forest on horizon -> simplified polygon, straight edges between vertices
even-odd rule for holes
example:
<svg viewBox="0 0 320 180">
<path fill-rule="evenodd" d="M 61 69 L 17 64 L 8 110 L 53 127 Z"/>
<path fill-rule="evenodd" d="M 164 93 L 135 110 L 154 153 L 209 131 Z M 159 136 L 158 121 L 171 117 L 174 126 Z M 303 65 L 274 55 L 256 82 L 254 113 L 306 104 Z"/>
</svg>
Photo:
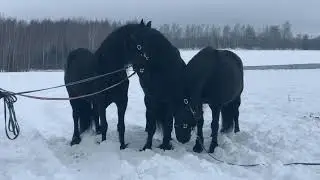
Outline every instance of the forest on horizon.
<svg viewBox="0 0 320 180">
<path fill-rule="evenodd" d="M 88 20 L 79 18 L 55 20 L 55 21 L 47 19 L 27 21 L 4 17 L 0 17 L 0 71 L 19 71 L 63 69 L 65 61 L 70 51 L 76 48 L 87 48 L 94 52 L 99 47 L 101 42 L 106 38 L 108 34 L 118 27 L 124 24 L 120 22 L 108 20 Z M 195 24 L 191 24 L 183 26 L 176 23 L 172 24 L 164 24 L 156 28 L 161 32 L 178 48 L 183 49 L 198 49 L 209 45 L 215 48 L 246 49 L 274 50 L 278 49 L 282 50 L 287 49 L 320 50 L 320 37 L 311 38 L 308 34 L 299 34 L 293 35 L 292 28 L 291 22 L 287 21 L 279 25 L 269 25 L 257 30 L 251 25 L 236 24 L 235 26 L 226 25 L 222 27 L 212 24 L 203 24 L 199 25 Z"/>
</svg>

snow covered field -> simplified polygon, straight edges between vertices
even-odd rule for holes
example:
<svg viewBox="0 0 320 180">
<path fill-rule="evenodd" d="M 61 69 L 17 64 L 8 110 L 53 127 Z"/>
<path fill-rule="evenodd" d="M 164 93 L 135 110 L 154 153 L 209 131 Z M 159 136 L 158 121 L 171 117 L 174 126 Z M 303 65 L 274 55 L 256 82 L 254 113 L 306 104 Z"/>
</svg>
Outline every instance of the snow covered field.
<svg viewBox="0 0 320 180">
<path fill-rule="evenodd" d="M 320 63 L 320 51 L 316 51 L 286 50 L 235 50 L 231 50 L 241 57 L 243 61 L 244 66 L 248 66 L 269 65 L 278 65 L 295 64 L 316 63 Z M 181 51 L 181 55 L 187 62 L 200 50 L 183 50 L 185 51 Z"/>
<path fill-rule="evenodd" d="M 154 147 L 152 151 L 139 152 L 140 148 L 144 145 L 146 137 L 144 130 L 145 122 L 143 95 L 136 75 L 130 80 L 129 101 L 126 117 L 126 140 L 129 144 L 129 148 L 123 151 L 119 150 L 118 136 L 116 131 L 117 117 L 115 104 L 107 108 L 107 118 L 109 125 L 107 136 L 107 141 L 99 145 L 94 142 L 101 137 L 96 137 L 89 132 L 83 136 L 81 145 L 69 147 L 73 128 L 71 109 L 69 102 L 42 101 L 20 98 L 15 106 L 22 133 L 15 141 L 8 140 L 5 136 L 3 118 L 3 108 L 0 109 L 0 171 L 0 180 L 63 180 L 77 180 L 100 179 L 111 180 L 118 179 L 129 180 L 142 179 L 146 180 L 161 179 L 165 180 L 170 179 L 238 179 L 315 180 L 320 180 L 320 167 L 302 166 L 282 166 L 281 163 L 300 162 L 320 162 L 320 119 L 316 118 L 320 116 L 320 83 L 319 85 L 320 70 L 281 70 L 279 71 L 245 71 L 245 89 L 243 94 L 239 120 L 241 132 L 236 134 L 219 135 L 219 145 L 214 154 L 217 158 L 236 163 L 265 163 L 265 166 L 247 168 L 227 165 L 217 162 L 209 157 L 206 153 L 197 154 L 192 152 L 194 138 L 188 143 L 184 145 L 177 143 L 174 134 L 173 139 L 174 150 L 164 152 L 156 148 L 161 139 L 161 135 L 155 135 Z M 305 63 L 320 63 L 320 51 L 247 51 L 239 50 L 235 51 L 243 60 L 245 65 L 263 65 Z M 0 73 L 0 80 L 2 88 L 14 91 L 20 91 L 45 87 L 63 83 L 63 72 L 31 72 L 29 73 Z M 210 137 L 210 110 L 206 107 L 204 131 L 205 147 L 209 147 Z M 35 94 L 53 97 L 67 97 L 65 88 Z M 182 56 L 187 61 L 191 58 L 195 51 L 183 51 Z"/>
</svg>

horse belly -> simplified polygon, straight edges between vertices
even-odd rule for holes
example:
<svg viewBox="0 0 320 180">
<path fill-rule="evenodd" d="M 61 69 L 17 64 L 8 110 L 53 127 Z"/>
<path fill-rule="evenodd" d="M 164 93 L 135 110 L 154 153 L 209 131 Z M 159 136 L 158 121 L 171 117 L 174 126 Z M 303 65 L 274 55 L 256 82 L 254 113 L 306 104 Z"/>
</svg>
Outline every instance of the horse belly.
<svg viewBox="0 0 320 180">
<path fill-rule="evenodd" d="M 219 105 L 222 105 L 227 103 L 238 97 L 242 90 L 241 79 L 240 81 L 238 77 L 235 77 L 229 74 L 230 75 L 222 75 L 218 77 L 215 81 L 208 83 L 207 84 L 203 93 L 203 98 L 208 101 L 208 103 Z"/>
</svg>

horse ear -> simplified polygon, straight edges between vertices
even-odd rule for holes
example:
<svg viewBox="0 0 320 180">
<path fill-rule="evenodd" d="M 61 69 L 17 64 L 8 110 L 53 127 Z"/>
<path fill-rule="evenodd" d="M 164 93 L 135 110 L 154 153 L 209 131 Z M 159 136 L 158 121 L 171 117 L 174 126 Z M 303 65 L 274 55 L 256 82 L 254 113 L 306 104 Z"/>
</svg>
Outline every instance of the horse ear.
<svg viewBox="0 0 320 180">
<path fill-rule="evenodd" d="M 144 22 L 143 17 L 140 23 L 140 25 L 145 25 Z"/>
<path fill-rule="evenodd" d="M 150 28 L 151 28 L 151 21 L 149 21 L 146 26 Z"/>
</svg>

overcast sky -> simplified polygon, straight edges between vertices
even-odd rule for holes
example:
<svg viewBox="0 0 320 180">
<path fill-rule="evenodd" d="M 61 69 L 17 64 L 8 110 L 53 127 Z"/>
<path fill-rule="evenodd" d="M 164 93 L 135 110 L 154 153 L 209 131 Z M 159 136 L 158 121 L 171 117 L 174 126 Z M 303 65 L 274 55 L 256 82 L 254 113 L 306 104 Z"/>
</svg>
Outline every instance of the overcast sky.
<svg viewBox="0 0 320 180">
<path fill-rule="evenodd" d="M 289 20 L 293 25 L 294 32 L 305 32 L 315 34 L 320 34 L 320 0 L 0 0 L 0 12 L 7 16 L 11 16 L 25 19 L 42 18 L 48 17 L 56 19 L 63 17 L 77 17 L 81 16 L 89 18 L 104 18 L 120 20 L 126 20 L 136 18 L 144 18 L 147 20 L 152 20 L 154 25 L 158 25 L 164 23 L 172 23 L 174 22 L 182 24 L 192 23 L 217 24 L 221 25 L 228 24 L 232 25 L 236 23 L 251 24 L 260 27 L 267 24 L 282 24 L 285 20 Z"/>
</svg>

